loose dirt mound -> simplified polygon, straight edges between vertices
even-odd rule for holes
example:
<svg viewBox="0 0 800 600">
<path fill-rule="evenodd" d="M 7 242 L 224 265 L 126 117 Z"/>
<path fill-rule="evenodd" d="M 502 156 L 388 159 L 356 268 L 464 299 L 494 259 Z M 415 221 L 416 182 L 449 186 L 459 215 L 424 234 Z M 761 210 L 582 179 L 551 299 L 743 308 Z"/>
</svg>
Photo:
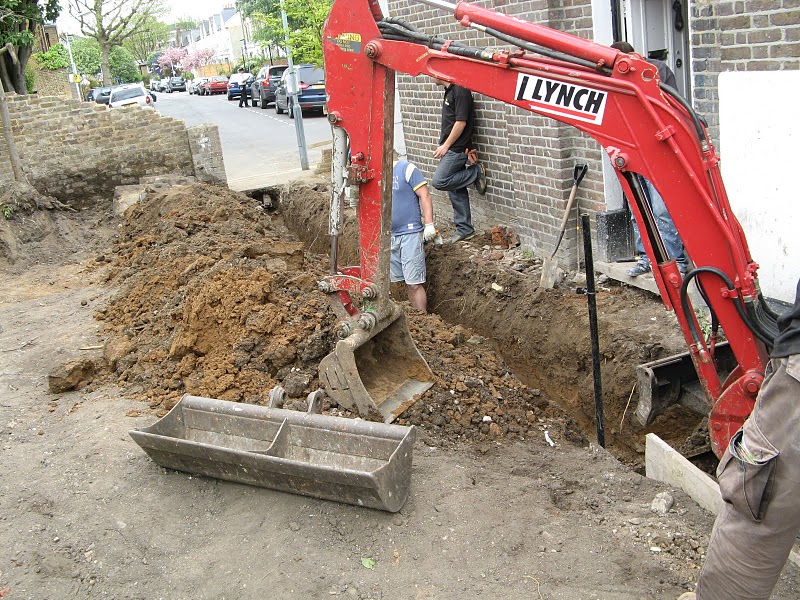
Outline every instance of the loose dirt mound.
<svg viewBox="0 0 800 600">
<path fill-rule="evenodd" d="M 13 183 L 0 192 L 0 267 L 11 273 L 20 273 L 37 264 L 60 264 L 66 255 L 74 257 L 91 251 L 99 244 L 104 244 L 110 233 L 110 216 L 93 211 L 82 213 L 80 218 L 73 218 L 73 213 L 80 212 L 48 196 L 44 196 L 27 184 Z"/>
<path fill-rule="evenodd" d="M 271 387 L 280 384 L 296 399 L 318 388 L 318 361 L 333 348 L 335 319 L 325 295 L 315 285 L 327 272 L 326 258 L 303 251 L 303 245 L 278 218 L 267 213 L 257 202 L 241 194 L 199 184 L 174 188 L 146 200 L 127 211 L 112 255 L 108 281 L 123 285 L 123 291 L 100 315 L 109 334 L 105 354 L 112 375 L 163 414 L 185 393 L 249 403 L 266 403 Z M 421 425 L 438 445 L 461 439 L 481 441 L 506 437 L 523 437 L 548 428 L 554 438 L 566 438 L 582 444 L 585 440 L 576 424 L 543 398 L 540 392 L 521 383 L 484 339 L 459 326 L 447 325 L 436 315 L 411 314 L 411 332 L 436 374 L 435 384 L 399 421 Z M 339 414 L 337 407 L 326 403 L 325 409 Z"/>
</svg>

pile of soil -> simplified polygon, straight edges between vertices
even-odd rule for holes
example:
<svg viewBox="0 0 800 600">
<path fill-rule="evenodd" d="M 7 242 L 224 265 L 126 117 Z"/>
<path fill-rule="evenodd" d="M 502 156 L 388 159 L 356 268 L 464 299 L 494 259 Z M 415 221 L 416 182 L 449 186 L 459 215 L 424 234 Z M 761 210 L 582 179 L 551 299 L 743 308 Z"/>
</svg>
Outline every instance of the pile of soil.
<svg viewBox="0 0 800 600">
<path fill-rule="evenodd" d="M 106 326 L 105 372 L 129 393 L 147 401 L 160 415 L 171 409 L 184 393 L 265 405 L 272 387 L 282 385 L 293 400 L 289 407 L 303 408 L 307 394 L 319 388 L 318 363 L 335 345 L 336 316 L 317 284 L 329 271 L 327 224 L 328 191 L 325 183 L 296 183 L 258 198 L 203 184 L 180 186 L 152 194 L 126 213 L 112 247 L 99 259 L 107 281 L 122 290 L 97 316 Z M 438 445 L 544 435 L 584 444 L 595 435 L 595 408 L 586 299 L 572 288 L 581 277 L 569 272 L 555 290 L 538 289 L 541 262 L 513 247 L 503 248 L 487 233 L 467 243 L 430 249 L 428 256 L 428 305 L 433 314 L 421 314 L 405 305 L 412 337 L 435 373 L 434 386 L 400 416 L 399 423 L 417 425 Z M 656 298 L 608 282 L 601 286 L 596 297 L 599 310 L 607 448 L 636 470 L 643 467 L 644 434 L 652 430 L 676 447 L 699 440 L 699 417 L 680 407 L 674 407 L 647 429 L 635 422 L 635 365 L 685 350 L 677 323 Z M 342 264 L 353 264 L 358 254 L 354 213 L 348 211 L 340 244 Z M 354 417 L 327 400 L 323 411 Z M 394 286 L 394 299 L 404 299 L 404 286 Z M 706 440 L 696 441 L 701 452 Z"/>
<path fill-rule="evenodd" d="M 147 400 L 162 415 L 186 393 L 238 402 L 267 404 L 270 389 L 280 384 L 296 402 L 289 406 L 301 409 L 305 395 L 319 388 L 318 367 L 320 359 L 333 349 L 336 319 L 325 295 L 316 286 L 328 271 L 327 257 L 304 251 L 304 243 L 288 230 L 282 217 L 271 215 L 262 204 L 242 194 L 201 184 L 173 188 L 151 196 L 127 211 L 113 248 L 106 254 L 108 282 L 121 285 L 121 291 L 99 315 L 108 336 L 104 352 L 110 375 L 131 394 Z M 401 417 L 398 423 L 419 425 L 435 446 L 463 440 L 478 442 L 507 438 L 522 438 L 547 429 L 551 438 L 587 443 L 578 425 L 537 390 L 519 381 L 488 340 L 462 326 L 446 324 L 439 316 L 409 311 L 410 332 L 435 373 L 435 383 Z M 327 400 L 323 412 L 352 416 Z M 324 193 L 309 187 L 306 191 L 322 198 Z"/>
</svg>

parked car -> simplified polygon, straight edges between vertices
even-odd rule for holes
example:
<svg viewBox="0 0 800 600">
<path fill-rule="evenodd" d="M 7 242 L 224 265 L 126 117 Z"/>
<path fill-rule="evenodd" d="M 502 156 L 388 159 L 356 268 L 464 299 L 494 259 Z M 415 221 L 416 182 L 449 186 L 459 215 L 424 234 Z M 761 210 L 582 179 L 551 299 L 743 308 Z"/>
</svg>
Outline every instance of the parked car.
<svg viewBox="0 0 800 600">
<path fill-rule="evenodd" d="M 151 91 L 158 91 L 160 79 L 153 78 L 149 80 L 149 84 L 148 86 Z"/>
<path fill-rule="evenodd" d="M 295 67 L 298 85 L 298 100 L 301 110 L 318 109 L 325 113 L 326 107 L 326 99 L 325 76 L 323 70 L 313 65 L 300 65 Z M 280 114 L 287 110 L 289 118 L 294 118 L 293 108 L 289 103 L 289 96 L 287 82 L 289 73 L 287 69 L 282 75 L 275 93 L 275 107 L 276 113 Z"/>
<path fill-rule="evenodd" d="M 200 86 L 210 79 L 207 77 L 201 77 L 190 80 L 187 84 L 187 90 L 189 94 L 200 94 Z"/>
<path fill-rule="evenodd" d="M 142 84 L 138 83 L 118 86 L 112 89 L 109 97 L 108 108 L 113 109 L 133 105 L 138 105 L 147 108 L 154 108 L 155 96 L 152 92 L 146 90 Z"/>
<path fill-rule="evenodd" d="M 158 91 L 161 92 L 165 92 L 167 88 L 169 82 L 169 78 L 167 76 L 166 78 L 162 78 L 159 82 L 158 87 Z"/>
<path fill-rule="evenodd" d="M 91 102 L 96 100 L 95 96 L 101 88 L 98 87 L 94 87 L 89 90 L 86 95 L 85 100 Z"/>
<path fill-rule="evenodd" d="M 93 97 L 96 103 L 108 105 L 109 101 L 109 97 L 111 93 L 112 87 L 110 86 L 98 88 Z"/>
<path fill-rule="evenodd" d="M 249 97 L 250 93 L 250 85 L 252 82 L 253 77 L 251 73 L 236 73 L 230 76 L 227 86 L 227 98 L 229 101 L 240 97 L 242 92 L 242 88 L 244 86 Z"/>
<path fill-rule="evenodd" d="M 226 93 L 227 91 L 228 78 L 224 76 L 212 76 L 209 80 L 200 85 L 200 95 L 211 95 L 221 93 Z"/>
<path fill-rule="evenodd" d="M 280 82 L 281 76 L 288 67 L 287 65 L 269 65 L 261 68 L 257 74 L 252 85 L 252 100 L 253 106 L 259 105 L 262 109 L 266 109 L 267 105 L 275 101 L 275 92 Z"/>
<path fill-rule="evenodd" d="M 170 93 L 178 91 L 186 91 L 186 84 L 185 80 L 181 77 L 169 77 L 167 84 L 166 92 Z"/>
</svg>

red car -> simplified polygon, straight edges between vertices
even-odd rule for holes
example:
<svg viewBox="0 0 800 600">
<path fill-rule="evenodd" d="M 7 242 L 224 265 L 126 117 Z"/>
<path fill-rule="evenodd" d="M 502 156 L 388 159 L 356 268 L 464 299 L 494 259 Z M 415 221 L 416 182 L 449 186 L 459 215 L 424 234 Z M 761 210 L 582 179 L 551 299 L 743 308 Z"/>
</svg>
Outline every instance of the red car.
<svg viewBox="0 0 800 600">
<path fill-rule="evenodd" d="M 199 89 L 199 95 L 207 95 L 227 93 L 228 85 L 228 78 L 224 76 L 214 76 L 202 84 Z"/>
</svg>

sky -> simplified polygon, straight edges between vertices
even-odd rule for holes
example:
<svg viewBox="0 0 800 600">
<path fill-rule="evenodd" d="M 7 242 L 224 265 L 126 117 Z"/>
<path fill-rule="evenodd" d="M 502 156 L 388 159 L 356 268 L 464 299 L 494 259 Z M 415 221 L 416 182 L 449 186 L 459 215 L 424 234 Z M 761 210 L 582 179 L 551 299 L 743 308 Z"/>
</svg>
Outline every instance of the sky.
<svg viewBox="0 0 800 600">
<path fill-rule="evenodd" d="M 198 19 L 206 18 L 221 11 L 224 6 L 234 4 L 234 0 L 165 0 L 168 11 L 165 22 L 173 22 L 179 18 L 188 16 Z M 79 33 L 79 27 L 76 21 L 69 15 L 69 0 L 60 0 L 62 10 L 57 22 L 59 33 Z"/>
</svg>

